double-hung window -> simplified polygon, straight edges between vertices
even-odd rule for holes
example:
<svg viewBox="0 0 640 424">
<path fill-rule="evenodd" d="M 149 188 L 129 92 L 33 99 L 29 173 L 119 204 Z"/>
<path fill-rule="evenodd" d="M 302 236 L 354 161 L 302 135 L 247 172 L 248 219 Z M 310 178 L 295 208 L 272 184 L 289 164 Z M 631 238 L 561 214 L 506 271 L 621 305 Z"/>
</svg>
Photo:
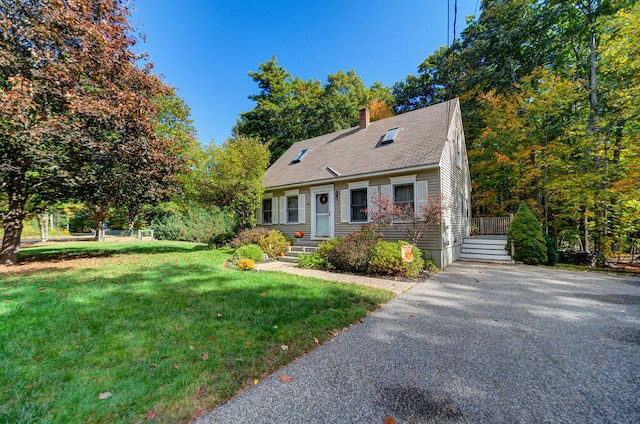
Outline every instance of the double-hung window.
<svg viewBox="0 0 640 424">
<path fill-rule="evenodd" d="M 273 222 L 273 199 L 271 198 L 266 198 L 268 199 L 263 199 L 262 204 L 262 223 L 265 224 L 272 224 Z"/>
<path fill-rule="evenodd" d="M 299 208 L 298 203 L 298 195 L 292 196 L 286 196 L 286 223 L 298 223 L 299 221 L 298 212 Z"/>
<path fill-rule="evenodd" d="M 368 190 L 365 186 L 365 188 L 350 189 L 350 222 L 368 222 L 368 218 L 366 210 L 367 208 L 367 196 Z"/>
<path fill-rule="evenodd" d="M 401 184 L 393 185 L 393 199 L 395 206 L 401 209 L 415 211 L 415 205 L 414 186 L 413 182 L 408 184 Z"/>
</svg>

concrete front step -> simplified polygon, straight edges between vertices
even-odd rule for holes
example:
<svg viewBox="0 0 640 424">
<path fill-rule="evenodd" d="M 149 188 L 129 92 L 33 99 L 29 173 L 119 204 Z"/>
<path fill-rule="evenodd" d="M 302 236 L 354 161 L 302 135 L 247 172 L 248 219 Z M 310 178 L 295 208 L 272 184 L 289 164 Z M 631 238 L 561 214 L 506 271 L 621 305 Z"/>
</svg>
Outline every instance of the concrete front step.
<svg viewBox="0 0 640 424">
<path fill-rule="evenodd" d="M 284 262 L 294 263 L 300 255 L 314 253 L 317 249 L 317 243 L 307 242 L 303 244 L 302 243 L 294 245 L 286 252 L 285 251 L 285 256 L 278 257 L 278 260 Z"/>
<path fill-rule="evenodd" d="M 506 253 L 505 246 L 503 245 L 475 245 L 463 244 L 462 248 L 462 252 L 472 253 L 475 251 L 481 251 L 501 253 Z"/>
<path fill-rule="evenodd" d="M 467 253 L 461 253 L 460 257 L 461 259 L 480 260 L 485 260 L 508 261 L 512 261 L 512 259 L 509 255 L 505 254 L 500 255 L 494 254 L 489 254 Z"/>
<path fill-rule="evenodd" d="M 473 245 L 494 246 L 500 246 L 504 247 L 506 244 L 506 237 L 503 239 L 496 239 L 474 238 L 464 238 L 464 244 L 469 246 Z"/>
<path fill-rule="evenodd" d="M 515 263 L 505 249 L 506 241 L 506 236 L 494 236 L 490 238 L 478 237 L 471 237 L 465 238 L 462 246 L 460 260 L 467 261 L 486 262 L 500 264 L 515 264 Z"/>
<path fill-rule="evenodd" d="M 278 256 L 277 260 L 282 262 L 295 263 L 296 259 L 297 261 L 297 256 L 285 256 L 287 255 L 279 257 Z"/>
</svg>

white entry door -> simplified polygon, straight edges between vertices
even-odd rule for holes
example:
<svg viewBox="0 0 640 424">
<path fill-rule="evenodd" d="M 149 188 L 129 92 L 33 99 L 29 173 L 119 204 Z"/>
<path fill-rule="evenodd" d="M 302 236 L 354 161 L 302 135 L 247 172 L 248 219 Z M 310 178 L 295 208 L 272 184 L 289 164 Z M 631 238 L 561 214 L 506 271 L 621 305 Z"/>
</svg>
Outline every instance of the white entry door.
<svg viewBox="0 0 640 424">
<path fill-rule="evenodd" d="M 328 238 L 333 238 L 333 189 L 320 189 L 312 190 L 312 238 L 317 238 L 321 239 Z"/>
</svg>

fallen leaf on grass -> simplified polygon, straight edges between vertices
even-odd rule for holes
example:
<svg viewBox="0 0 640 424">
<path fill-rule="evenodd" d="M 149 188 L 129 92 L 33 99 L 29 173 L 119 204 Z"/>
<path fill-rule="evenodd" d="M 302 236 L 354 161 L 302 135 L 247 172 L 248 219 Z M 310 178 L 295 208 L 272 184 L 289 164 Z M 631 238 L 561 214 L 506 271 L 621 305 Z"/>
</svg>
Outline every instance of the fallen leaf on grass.
<svg viewBox="0 0 640 424">
<path fill-rule="evenodd" d="M 163 356 L 159 359 L 161 360 L 165 360 L 169 358 L 168 356 Z"/>
<path fill-rule="evenodd" d="M 202 360 L 207 360 L 209 358 L 209 354 L 207 353 L 201 355 Z"/>
<path fill-rule="evenodd" d="M 99 394 L 98 400 L 104 400 L 109 398 L 113 395 L 112 394 L 111 392 L 104 392 Z"/>
<path fill-rule="evenodd" d="M 206 395 L 206 391 L 202 390 L 199 390 L 198 393 L 198 395 L 202 396 Z"/>
<path fill-rule="evenodd" d="M 179 368 L 179 367 L 176 362 L 175 364 L 174 362 L 173 366 L 177 371 Z"/>
<path fill-rule="evenodd" d="M 260 382 L 259 381 L 258 379 L 254 379 L 254 383 L 252 384 L 256 385 Z"/>
<path fill-rule="evenodd" d="M 284 351 L 288 350 L 288 346 L 283 344 L 282 346 L 281 344 L 281 349 Z"/>
<path fill-rule="evenodd" d="M 156 363 L 153 363 L 153 362 L 149 364 L 149 366 L 155 368 L 156 367 Z"/>
<path fill-rule="evenodd" d="M 393 418 L 389 416 L 384 418 L 384 424 L 396 424 L 396 420 Z"/>
<path fill-rule="evenodd" d="M 33 358 L 34 361 L 39 361 L 44 359 L 44 356 L 42 355 L 40 355 Z"/>
<path fill-rule="evenodd" d="M 193 345 L 190 345 L 189 348 L 190 350 L 194 350 L 197 348 Z"/>
<path fill-rule="evenodd" d="M 277 376 L 279 377 L 278 378 L 281 382 L 286 383 L 291 383 L 293 379 L 291 376 L 285 374 L 281 374 Z"/>
<path fill-rule="evenodd" d="M 266 292 L 262 292 L 261 294 L 262 296 L 266 296 Z"/>
<path fill-rule="evenodd" d="M 156 417 L 156 413 L 155 410 L 152 409 L 147 413 L 146 418 L 148 420 L 152 419 Z"/>
<path fill-rule="evenodd" d="M 217 316 L 218 318 L 222 318 L 222 314 L 218 313 Z"/>
<path fill-rule="evenodd" d="M 314 338 L 313 340 L 315 345 L 319 345 L 320 343 L 319 339 L 318 338 Z"/>
</svg>

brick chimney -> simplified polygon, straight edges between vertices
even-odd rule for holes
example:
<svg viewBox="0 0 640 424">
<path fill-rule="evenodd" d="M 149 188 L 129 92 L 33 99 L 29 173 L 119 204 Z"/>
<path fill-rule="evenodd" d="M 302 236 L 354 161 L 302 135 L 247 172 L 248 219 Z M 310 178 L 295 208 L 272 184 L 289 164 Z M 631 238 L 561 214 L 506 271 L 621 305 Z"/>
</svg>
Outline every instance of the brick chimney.
<svg viewBox="0 0 640 424">
<path fill-rule="evenodd" d="M 359 129 L 362 130 L 367 128 L 370 122 L 370 113 L 368 108 L 361 108 L 359 112 Z"/>
</svg>

